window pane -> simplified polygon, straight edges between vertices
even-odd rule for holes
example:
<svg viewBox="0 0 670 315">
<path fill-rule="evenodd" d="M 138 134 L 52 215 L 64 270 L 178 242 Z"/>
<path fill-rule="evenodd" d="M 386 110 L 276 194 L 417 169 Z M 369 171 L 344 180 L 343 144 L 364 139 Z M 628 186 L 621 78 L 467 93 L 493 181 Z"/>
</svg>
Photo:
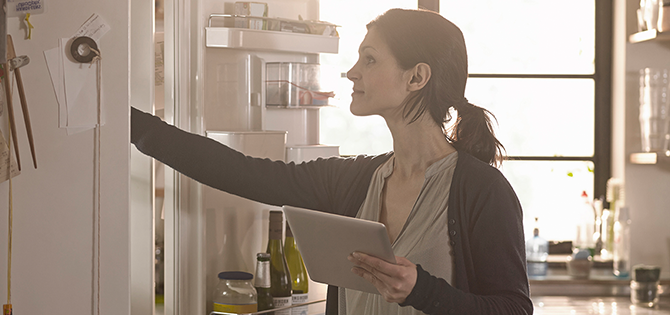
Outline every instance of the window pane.
<svg viewBox="0 0 670 315">
<path fill-rule="evenodd" d="M 466 95 L 470 102 L 488 109 L 496 116 L 499 127 L 496 131 L 496 135 L 506 148 L 508 156 L 592 156 L 594 152 L 594 82 L 590 79 L 525 79 L 471 78 L 467 82 Z"/>
<path fill-rule="evenodd" d="M 320 116 L 320 143 L 339 145 L 341 155 L 375 154 L 392 151 L 392 138 L 383 119 L 379 116 L 367 117 L 357 117 L 349 112 L 349 106 L 351 102 L 352 82 L 343 76 L 355 63 L 358 58 L 358 48 L 367 32 L 366 25 L 379 15 L 392 8 L 418 8 L 418 0 L 396 0 L 374 1 L 346 0 L 321 0 L 319 4 L 320 8 L 320 19 L 339 25 L 338 30 L 340 37 L 339 54 L 321 54 L 320 59 L 322 73 L 321 86 L 336 93 L 335 98 L 330 100 L 330 104 L 337 107 L 321 109 Z"/>
<path fill-rule="evenodd" d="M 505 161 L 501 170 L 513 187 L 522 205 L 524 216 L 524 224 L 526 235 L 532 235 L 532 230 L 534 226 L 534 218 L 538 216 L 541 235 L 545 238 L 551 240 L 572 240 L 575 235 L 576 219 L 578 215 L 579 206 L 582 191 L 586 191 L 590 198 L 593 199 L 593 163 L 589 161 Z"/>
<path fill-rule="evenodd" d="M 592 74 L 594 70 L 595 42 L 595 4 L 593 0 L 569 0 L 559 1 L 533 0 L 482 0 L 474 1 L 452 0 L 440 0 L 440 13 L 462 29 L 468 49 L 470 73 L 495 73 Z"/>
</svg>

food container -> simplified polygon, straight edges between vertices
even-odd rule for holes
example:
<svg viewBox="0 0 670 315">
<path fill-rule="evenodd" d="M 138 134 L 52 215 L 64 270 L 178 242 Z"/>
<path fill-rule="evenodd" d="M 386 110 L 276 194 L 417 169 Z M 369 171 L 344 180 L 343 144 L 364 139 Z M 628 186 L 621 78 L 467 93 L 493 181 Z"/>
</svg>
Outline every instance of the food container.
<svg viewBox="0 0 670 315">
<path fill-rule="evenodd" d="M 280 62 L 266 63 L 266 105 L 275 106 L 289 106 L 328 105 L 328 98 L 335 96 L 332 92 L 324 92 L 320 91 L 320 64 L 310 63 Z"/>
<path fill-rule="evenodd" d="M 585 279 L 589 277 L 593 263 L 592 258 L 588 250 L 584 249 L 576 249 L 571 256 L 567 256 L 567 270 L 569 275 L 573 278 L 581 279 Z"/>
<path fill-rule="evenodd" d="M 573 278 L 580 279 L 584 279 L 589 278 L 593 262 L 590 256 L 588 259 L 573 259 L 570 255 L 567 259 L 567 266 L 568 274 Z"/>
<path fill-rule="evenodd" d="M 217 312 L 231 313 L 236 314 L 252 313 L 257 311 L 257 293 L 252 283 L 253 275 L 246 272 L 230 271 L 232 272 L 222 272 L 218 274 L 219 282 L 213 294 L 213 310 Z"/>
<path fill-rule="evenodd" d="M 268 7 L 267 3 L 257 2 L 235 2 L 235 15 L 253 16 L 260 17 L 268 17 Z M 235 20 L 235 28 L 244 28 L 260 30 L 267 30 L 267 23 L 265 19 L 244 18 L 238 17 Z"/>
<path fill-rule="evenodd" d="M 633 278 L 630 283 L 631 295 L 631 302 L 638 305 L 646 307 L 654 307 L 658 302 L 661 289 L 660 286 L 660 266 L 635 265 L 633 269 L 634 269 L 632 274 Z"/>
</svg>

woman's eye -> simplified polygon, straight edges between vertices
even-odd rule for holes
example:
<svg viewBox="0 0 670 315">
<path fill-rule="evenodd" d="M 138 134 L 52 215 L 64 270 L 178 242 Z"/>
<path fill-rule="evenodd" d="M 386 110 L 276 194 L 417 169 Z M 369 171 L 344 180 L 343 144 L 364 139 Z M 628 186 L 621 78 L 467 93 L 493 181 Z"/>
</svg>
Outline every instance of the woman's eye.
<svg viewBox="0 0 670 315">
<path fill-rule="evenodd" d="M 366 64 L 370 64 L 375 62 L 375 59 L 373 57 L 367 56 L 366 58 L 365 56 Z"/>
</svg>

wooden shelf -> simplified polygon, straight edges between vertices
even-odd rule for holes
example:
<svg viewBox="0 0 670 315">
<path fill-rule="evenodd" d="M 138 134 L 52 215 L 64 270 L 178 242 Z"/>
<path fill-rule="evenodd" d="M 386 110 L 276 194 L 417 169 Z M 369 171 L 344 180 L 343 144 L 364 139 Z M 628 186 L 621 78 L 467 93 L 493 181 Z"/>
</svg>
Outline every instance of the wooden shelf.
<svg viewBox="0 0 670 315">
<path fill-rule="evenodd" d="M 275 31 L 220 27 L 206 27 L 206 47 L 215 48 L 228 48 L 258 50 L 266 50 L 292 52 L 313 53 L 337 53 L 339 46 L 339 37 L 309 34 Z"/>
<path fill-rule="evenodd" d="M 635 33 L 629 36 L 629 41 L 632 43 L 636 43 L 652 41 L 670 41 L 670 32 L 659 32 L 656 30 L 649 30 L 646 31 Z"/>
</svg>

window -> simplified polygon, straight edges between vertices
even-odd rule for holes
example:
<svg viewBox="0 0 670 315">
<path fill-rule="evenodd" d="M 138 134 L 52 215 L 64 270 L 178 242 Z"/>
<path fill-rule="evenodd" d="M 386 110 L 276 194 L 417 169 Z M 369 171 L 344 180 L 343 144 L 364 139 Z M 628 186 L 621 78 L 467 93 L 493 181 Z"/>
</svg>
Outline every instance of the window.
<svg viewBox="0 0 670 315">
<path fill-rule="evenodd" d="M 498 124 L 496 134 L 505 146 L 510 159 L 504 162 L 501 169 L 516 191 L 524 209 L 524 222 L 528 234 L 532 230 L 534 218 L 538 216 L 544 238 L 555 240 L 571 240 L 574 236 L 575 214 L 582 190 L 592 196 L 603 196 L 609 175 L 610 133 L 610 90 L 611 4 L 603 0 L 571 0 L 552 2 L 542 0 L 478 1 L 446 0 L 420 0 L 422 5 L 439 6 L 439 13 L 460 27 L 464 34 L 468 51 L 470 77 L 466 89 L 466 97 L 473 103 L 488 109 L 496 116 Z M 378 117 L 355 117 L 348 112 L 352 82 L 342 76 L 323 86 L 340 86 L 333 107 L 321 111 L 321 143 L 338 143 L 342 155 L 383 153 L 392 149 L 392 140 L 383 120 Z M 340 53 L 335 56 L 321 56 L 322 65 L 334 67 L 336 72 L 344 74 L 356 62 L 358 46 L 366 33 L 365 24 L 390 7 L 417 8 L 417 1 L 351 1 L 351 6 L 335 0 L 321 0 L 321 19 L 341 25 Z"/>
</svg>

